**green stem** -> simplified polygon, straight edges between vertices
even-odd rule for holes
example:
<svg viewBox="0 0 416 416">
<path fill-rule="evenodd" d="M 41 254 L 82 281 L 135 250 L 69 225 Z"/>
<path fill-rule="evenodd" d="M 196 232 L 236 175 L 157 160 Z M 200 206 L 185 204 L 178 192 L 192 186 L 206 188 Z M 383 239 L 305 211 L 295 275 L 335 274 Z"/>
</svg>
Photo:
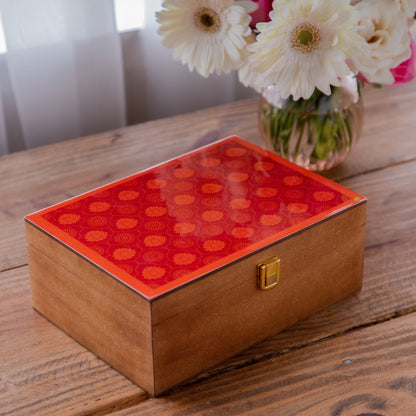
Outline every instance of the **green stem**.
<svg viewBox="0 0 416 416">
<path fill-rule="evenodd" d="M 302 152 L 301 143 L 306 132 L 308 136 L 308 145 L 315 145 L 311 156 L 318 160 L 323 160 L 331 155 L 340 151 L 344 148 L 350 148 L 353 140 L 353 130 L 352 125 L 354 113 L 347 109 L 336 109 L 331 111 L 331 100 L 339 100 L 339 91 L 335 88 L 332 96 L 327 96 L 316 90 L 309 100 L 302 100 L 296 101 L 286 100 L 284 109 L 265 104 L 262 110 L 262 122 L 264 130 L 267 134 L 275 151 L 286 157 L 292 156 L 296 157 Z M 292 147 L 290 143 L 291 140 L 298 140 Z M 291 147 L 293 151 L 293 155 L 288 154 Z M 319 111 L 329 109 L 325 114 Z"/>
</svg>

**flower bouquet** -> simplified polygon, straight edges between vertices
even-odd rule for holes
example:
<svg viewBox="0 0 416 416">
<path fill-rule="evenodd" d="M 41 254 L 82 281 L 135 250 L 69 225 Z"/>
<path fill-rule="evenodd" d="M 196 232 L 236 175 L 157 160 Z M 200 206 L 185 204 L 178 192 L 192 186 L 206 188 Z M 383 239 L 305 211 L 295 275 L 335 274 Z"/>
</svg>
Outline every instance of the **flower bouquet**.
<svg viewBox="0 0 416 416">
<path fill-rule="evenodd" d="M 375 85 L 402 85 L 415 77 L 415 45 L 411 33 L 415 22 L 416 0 L 363 0 L 359 1 L 341 0 L 164 0 L 161 11 L 156 14 L 163 45 L 173 50 L 174 58 L 206 77 L 214 73 L 237 71 L 240 82 L 262 94 L 261 105 L 259 113 L 261 134 L 271 149 L 294 162 L 314 170 L 327 169 L 341 162 L 349 152 L 359 136 L 362 124 L 362 104 L 359 84 L 368 83 Z"/>
</svg>

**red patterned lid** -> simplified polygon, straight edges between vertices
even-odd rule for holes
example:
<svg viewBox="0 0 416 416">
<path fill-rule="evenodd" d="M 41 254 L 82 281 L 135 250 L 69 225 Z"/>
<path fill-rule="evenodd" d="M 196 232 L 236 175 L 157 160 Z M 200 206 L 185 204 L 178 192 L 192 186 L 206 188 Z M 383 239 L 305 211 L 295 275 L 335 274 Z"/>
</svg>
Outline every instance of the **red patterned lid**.
<svg viewBox="0 0 416 416">
<path fill-rule="evenodd" d="M 331 181 L 304 169 L 237 137 L 230 137 L 167 162 L 27 216 L 27 220 L 147 298 L 152 299 L 208 273 L 364 200 L 365 198 Z"/>
</svg>

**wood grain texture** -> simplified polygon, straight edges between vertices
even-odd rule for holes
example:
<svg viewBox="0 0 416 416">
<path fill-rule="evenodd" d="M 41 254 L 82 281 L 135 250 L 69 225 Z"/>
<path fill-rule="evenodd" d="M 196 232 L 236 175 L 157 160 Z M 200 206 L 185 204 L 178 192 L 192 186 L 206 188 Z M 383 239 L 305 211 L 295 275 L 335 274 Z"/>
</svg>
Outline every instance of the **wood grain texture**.
<svg viewBox="0 0 416 416">
<path fill-rule="evenodd" d="M 106 414 L 113 410 L 145 399 L 147 408 L 132 409 L 131 414 L 158 414 L 158 406 L 163 404 L 162 414 L 169 414 L 170 407 L 179 414 L 199 414 L 204 407 L 206 413 L 227 414 L 230 403 L 229 389 L 223 397 L 217 395 L 226 385 L 251 387 L 250 394 L 234 392 L 232 410 L 236 415 L 258 405 L 259 400 L 264 402 L 263 414 L 287 414 L 307 397 L 308 407 L 297 412 L 303 416 L 327 414 L 318 407 L 324 402 L 334 415 L 356 416 L 361 413 L 375 413 L 383 416 L 412 415 L 415 382 L 414 343 L 412 356 L 400 350 L 404 340 L 398 333 L 403 330 L 402 322 L 406 321 L 404 333 L 409 336 L 415 333 L 415 322 L 396 318 L 385 324 L 380 322 L 416 311 L 415 213 L 416 141 L 416 81 L 401 88 L 365 89 L 365 121 L 363 135 L 357 147 L 344 164 L 327 174 L 368 197 L 368 220 L 363 289 L 360 293 L 336 304 L 274 337 L 269 338 L 199 378 L 197 382 L 164 399 L 148 400 L 142 391 L 76 343 L 32 310 L 27 267 L 21 267 L 27 261 L 22 217 L 26 214 L 149 166 L 230 134 L 236 134 L 251 141 L 257 141 L 256 99 L 237 102 L 190 114 L 157 121 L 6 156 L 0 158 L 0 270 L 17 268 L 0 273 L 0 414 L 27 415 Z M 301 359 L 302 367 L 286 366 L 284 383 L 280 378 L 267 392 L 262 387 L 269 373 L 261 368 L 257 377 L 248 379 L 244 374 L 266 363 L 285 362 L 288 355 Z M 334 368 L 326 366 L 336 352 L 341 353 L 345 338 L 357 358 L 363 344 L 365 354 L 343 367 L 344 360 L 351 360 L 349 353 L 341 357 L 340 368 L 354 369 L 353 375 L 337 373 L 337 378 L 331 378 Z M 374 328 L 384 336 L 384 356 L 380 357 L 381 336 L 371 345 L 367 333 Z M 315 362 L 327 371 L 327 377 L 320 376 L 319 381 L 311 378 L 316 370 Z M 291 393 L 298 380 L 304 380 L 303 388 Z M 274 410 L 283 401 L 289 412 Z M 377 408 L 382 401 L 387 404 L 384 410 Z M 350 394 L 352 387 L 357 387 L 358 393 Z M 383 400 L 364 400 L 381 396 Z M 367 365 L 374 356 L 374 366 Z M 351 334 L 355 348 L 349 342 Z M 395 365 L 385 370 L 389 362 Z"/>
<path fill-rule="evenodd" d="M 416 161 L 349 179 L 344 184 L 368 197 L 367 228 L 363 286 L 362 291 L 325 309 L 312 317 L 303 321 L 280 334 L 267 339 L 219 366 L 199 376 L 200 380 L 231 369 L 245 366 L 271 356 L 278 356 L 288 350 L 300 348 L 313 342 L 340 334 L 353 328 L 363 326 L 416 310 L 416 263 L 414 259 L 416 220 L 413 207 L 416 206 L 416 192 L 412 192 L 413 187 L 412 183 L 416 174 Z M 390 202 L 387 206 L 380 201 L 385 199 Z M 394 193 L 398 196 L 389 198 Z M 404 230 L 396 233 L 395 230 Z"/>
<path fill-rule="evenodd" d="M 208 382 L 172 394 L 165 398 L 149 400 L 131 408 L 116 413 L 117 416 L 140 415 L 144 416 L 153 415 L 267 415 L 304 416 L 309 415 L 353 416 L 368 414 L 384 416 L 412 416 L 416 407 L 416 356 L 414 352 L 416 348 L 416 313 L 411 315 L 335 338 L 317 343 L 306 348 L 288 353 L 214 378 Z"/>
<path fill-rule="evenodd" d="M 154 307 L 161 310 L 158 314 L 166 317 L 154 325 L 155 387 L 157 394 L 233 355 L 250 345 L 280 331 L 286 327 L 357 291 L 361 287 L 366 209 L 364 203 L 254 254 L 210 276 L 211 290 L 206 291 L 206 279 L 175 292 L 156 301 Z M 280 283 L 270 291 L 259 291 L 256 286 L 256 264 L 276 255 L 281 259 Z M 234 286 L 225 291 L 221 285 L 222 280 L 234 282 Z M 166 315 L 173 308 L 177 314 Z M 189 287 L 193 296 L 187 296 Z M 209 296 L 206 292 L 214 294 Z"/>
<path fill-rule="evenodd" d="M 66 335 L 32 309 L 28 271 L 26 266 L 1 273 L 0 290 L 0 415 L 84 415 L 103 412 L 108 413 L 112 410 L 122 408 L 145 399 L 146 396 L 142 390 L 100 360 Z"/>
<path fill-rule="evenodd" d="M 48 257 L 54 259 L 59 265 L 77 276 L 89 287 L 93 287 L 99 292 L 109 298 L 112 303 L 120 303 L 129 315 L 134 315 L 139 320 L 150 325 L 151 317 L 151 312 L 149 302 L 142 297 L 138 297 L 135 291 L 130 289 L 126 286 L 107 274 L 90 262 L 85 259 L 80 255 L 69 249 L 64 245 L 51 237 L 45 232 L 28 222 L 26 224 L 26 234 L 28 246 L 40 251 Z"/>
<path fill-rule="evenodd" d="M 120 129 L 0 157 L 0 228 L 7 238 L 0 239 L 0 271 L 26 263 L 22 219 L 25 215 L 159 163 L 221 138 L 234 134 L 260 145 L 257 124 L 258 99 L 248 99 L 187 114 L 145 123 Z M 405 87 L 376 89 L 370 87 L 364 88 L 365 112 L 365 123 L 361 140 L 346 162 L 325 175 L 337 180 L 402 162 L 416 159 L 416 118 L 414 114 L 414 103 L 416 99 L 416 80 Z"/>
<path fill-rule="evenodd" d="M 0 157 L 0 228 L 7 238 L 0 239 L 0 271 L 26 263 L 23 223 L 22 219 L 25 215 L 134 173 L 219 139 L 239 132 L 255 140 L 257 129 L 257 99 L 250 99 L 188 114 L 155 121 L 121 129 Z"/>
<path fill-rule="evenodd" d="M 372 247 L 376 245 L 386 244 L 397 241 L 407 241 L 413 238 L 416 227 L 416 217 L 415 213 L 416 201 L 416 187 L 415 183 L 416 173 L 416 160 L 379 171 L 372 172 L 339 182 L 368 197 L 368 229 L 366 239 L 366 243 L 368 247 Z"/>
<path fill-rule="evenodd" d="M 154 380 L 153 373 L 152 338 L 150 322 L 146 323 L 141 320 L 126 307 L 125 303 L 115 301 L 109 293 L 90 286 L 88 282 L 63 267 L 33 247 L 29 246 L 28 251 L 32 296 L 34 308 L 81 344 L 147 391 L 153 391 Z M 136 305 L 130 304 L 131 309 Z M 120 292 L 121 299 L 124 293 Z"/>
<path fill-rule="evenodd" d="M 290 351 L 300 349 L 321 340 L 338 336 L 353 329 L 377 324 L 397 316 L 403 315 L 416 311 L 416 286 L 415 288 L 416 265 L 412 255 L 415 245 L 416 239 L 402 244 L 397 243 L 392 246 L 377 247 L 366 253 L 364 280 L 362 290 L 358 293 L 325 309 L 309 318 L 304 320 L 281 333 L 266 339 L 243 352 L 237 356 L 206 372 L 201 374 L 189 384 L 197 383 L 216 375 L 224 373 L 253 364 L 268 358 L 278 357 Z M 380 259 L 390 255 L 393 259 L 387 269 Z"/>
<path fill-rule="evenodd" d="M 356 291 L 361 287 L 366 214 L 366 203 L 362 202 L 245 258 L 181 289 L 155 300 L 150 308 L 150 303 L 119 282 L 28 222 L 26 226 L 33 303 L 36 309 L 71 336 L 154 396 L 237 353 L 250 345 L 278 332 L 297 321 Z M 278 287 L 271 291 L 259 291 L 256 286 L 256 264 L 276 255 L 281 259 L 281 278 Z"/>
</svg>

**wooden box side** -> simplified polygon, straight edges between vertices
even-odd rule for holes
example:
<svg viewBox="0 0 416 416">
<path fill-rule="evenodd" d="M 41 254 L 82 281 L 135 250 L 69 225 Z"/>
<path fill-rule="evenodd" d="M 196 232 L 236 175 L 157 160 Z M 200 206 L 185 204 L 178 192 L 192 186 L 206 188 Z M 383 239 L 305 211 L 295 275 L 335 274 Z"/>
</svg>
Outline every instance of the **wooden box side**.
<svg viewBox="0 0 416 416">
<path fill-rule="evenodd" d="M 154 380 L 152 342 L 150 319 L 146 323 L 143 317 L 150 316 L 150 306 L 143 298 L 95 267 L 40 231 L 28 224 L 27 229 L 28 242 L 35 242 L 36 246 L 29 244 L 28 249 L 29 270 L 34 308 L 77 341 L 150 393 L 154 394 Z"/>
<path fill-rule="evenodd" d="M 362 282 L 366 211 L 366 203 L 363 202 L 329 219 L 254 254 L 195 283 L 156 300 L 152 305 L 154 320 L 153 338 L 155 366 L 155 393 L 160 394 L 177 384 L 213 366 L 255 343 L 275 333 L 360 289 Z M 281 259 L 280 282 L 273 290 L 263 291 L 256 287 L 256 265 L 274 255 Z"/>
<path fill-rule="evenodd" d="M 115 278 L 110 276 L 95 265 L 52 237 L 29 222 L 26 222 L 26 237 L 27 243 L 51 258 L 63 267 L 69 270 L 74 274 L 83 279 L 87 284 L 104 293 L 114 301 L 121 304 L 139 319 L 150 325 L 151 317 L 151 313 L 149 301 L 142 297 L 137 295 L 135 291 L 129 288 Z"/>
</svg>

